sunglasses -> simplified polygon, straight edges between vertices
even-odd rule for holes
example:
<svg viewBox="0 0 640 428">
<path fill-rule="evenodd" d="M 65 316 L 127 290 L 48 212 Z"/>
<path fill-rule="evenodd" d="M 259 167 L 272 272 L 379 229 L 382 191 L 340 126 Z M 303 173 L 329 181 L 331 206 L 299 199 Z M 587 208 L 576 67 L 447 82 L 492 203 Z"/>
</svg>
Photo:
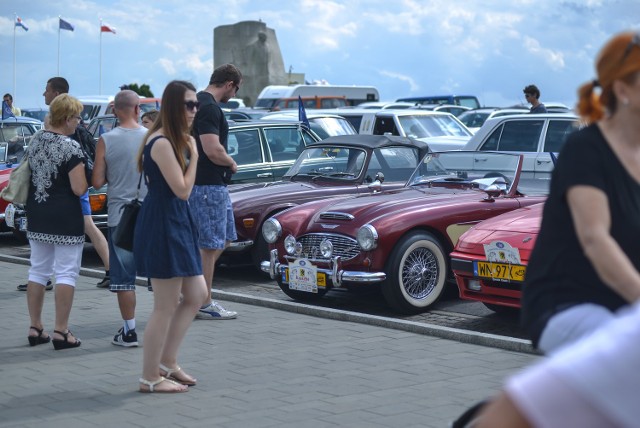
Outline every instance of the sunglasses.
<svg viewBox="0 0 640 428">
<path fill-rule="evenodd" d="M 238 84 L 234 84 L 236 94 L 238 92 L 240 88 Z"/>
<path fill-rule="evenodd" d="M 620 61 L 621 65 L 626 59 L 629 55 L 634 46 L 636 46 L 640 47 L 640 33 L 635 33 L 626 48 Z"/>
<path fill-rule="evenodd" d="M 199 109 L 200 105 L 200 102 L 196 101 L 187 101 L 184 103 L 186 108 L 191 111 Z"/>
</svg>

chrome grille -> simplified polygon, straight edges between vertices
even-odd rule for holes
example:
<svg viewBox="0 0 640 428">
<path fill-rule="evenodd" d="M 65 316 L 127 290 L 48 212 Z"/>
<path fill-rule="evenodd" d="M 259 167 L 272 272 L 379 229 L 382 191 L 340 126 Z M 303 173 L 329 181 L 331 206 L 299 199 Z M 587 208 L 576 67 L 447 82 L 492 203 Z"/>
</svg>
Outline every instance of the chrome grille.
<svg viewBox="0 0 640 428">
<path fill-rule="evenodd" d="M 297 239 L 302 245 L 303 247 L 302 253 L 313 260 L 329 261 L 321 255 L 319 248 L 321 243 L 324 239 L 328 239 L 333 244 L 333 257 L 339 256 L 344 260 L 349 260 L 357 256 L 362 251 L 355 239 L 335 234 L 323 233 L 321 234 L 310 234 L 304 235 Z"/>
<path fill-rule="evenodd" d="M 350 214 L 346 213 L 336 212 L 324 212 L 320 214 L 320 219 L 327 220 L 346 220 L 350 221 L 354 219 L 354 216 Z"/>
</svg>

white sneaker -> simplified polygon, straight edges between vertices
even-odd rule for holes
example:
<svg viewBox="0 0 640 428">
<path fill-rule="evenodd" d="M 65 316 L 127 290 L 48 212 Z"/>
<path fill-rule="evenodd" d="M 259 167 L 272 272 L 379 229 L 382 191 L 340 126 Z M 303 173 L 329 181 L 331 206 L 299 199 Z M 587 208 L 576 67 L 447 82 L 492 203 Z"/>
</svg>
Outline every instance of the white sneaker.
<svg viewBox="0 0 640 428">
<path fill-rule="evenodd" d="M 209 305 L 205 308 L 201 308 L 196 315 L 196 319 L 205 319 L 222 320 L 233 319 L 237 318 L 237 312 L 224 309 L 218 302 L 214 301 Z"/>
</svg>

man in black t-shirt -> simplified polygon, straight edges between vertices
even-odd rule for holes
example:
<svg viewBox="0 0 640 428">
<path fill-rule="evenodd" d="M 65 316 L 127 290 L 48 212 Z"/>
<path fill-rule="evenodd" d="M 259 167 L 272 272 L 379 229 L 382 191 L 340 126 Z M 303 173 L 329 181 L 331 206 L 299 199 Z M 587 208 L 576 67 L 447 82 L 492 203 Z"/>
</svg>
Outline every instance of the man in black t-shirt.
<svg viewBox="0 0 640 428">
<path fill-rule="evenodd" d="M 227 153 L 227 140 L 229 127 L 226 119 L 218 103 L 225 102 L 236 95 L 242 82 L 242 74 L 233 64 L 225 64 L 215 69 L 206 88 L 197 94 L 199 105 L 193 124 L 193 133 L 199 154 L 195 183 L 189 201 L 199 232 L 199 245 L 202 261 L 203 273 L 207 286 L 211 288 L 216 262 L 226 247 L 237 238 L 231 202 L 226 185 L 230 180 L 232 174 L 238 171 L 236 163 Z M 237 317 L 237 313 L 223 308 L 219 303 L 212 300 L 210 291 L 197 316 L 200 319 L 232 319 Z"/>
</svg>

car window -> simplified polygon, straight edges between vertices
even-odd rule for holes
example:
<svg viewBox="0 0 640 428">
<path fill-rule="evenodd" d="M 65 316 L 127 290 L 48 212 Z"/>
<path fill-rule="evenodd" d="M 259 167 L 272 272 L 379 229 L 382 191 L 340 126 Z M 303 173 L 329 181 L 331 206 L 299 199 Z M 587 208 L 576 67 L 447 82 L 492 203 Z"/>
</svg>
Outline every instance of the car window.
<svg viewBox="0 0 640 428">
<path fill-rule="evenodd" d="M 560 152 L 565 142 L 568 135 L 572 132 L 578 129 L 578 125 L 576 121 L 562 120 L 550 120 L 549 123 L 545 139 L 544 152 Z"/>
<path fill-rule="evenodd" d="M 307 148 L 298 158 L 286 175 L 306 174 L 317 175 L 329 175 L 340 178 L 354 178 L 360 174 L 364 166 L 364 162 L 366 155 L 364 151 L 360 149 L 339 147 L 326 147 Z"/>
<path fill-rule="evenodd" d="M 422 115 L 404 115 L 399 117 L 400 124 L 406 135 L 416 138 L 450 136 L 465 136 L 467 137 L 471 135 L 468 130 L 458 122 L 451 115 L 436 115 L 432 116 Z"/>
<path fill-rule="evenodd" d="M 472 112 L 465 112 L 459 116 L 459 120 L 464 123 L 467 127 L 478 128 L 482 126 L 488 117 L 490 113 Z"/>
<path fill-rule="evenodd" d="M 112 130 L 113 128 L 117 126 L 117 119 L 114 117 L 110 118 L 105 118 L 93 121 L 92 122 L 88 130 L 93 136 L 96 141 L 98 140 L 101 135 Z"/>
<path fill-rule="evenodd" d="M 400 135 L 392 117 L 377 117 L 375 123 L 373 133 L 375 135 L 383 135 L 388 134 L 398 136 Z"/>
<path fill-rule="evenodd" d="M 3 142 L 1 142 L 0 145 L 0 162 L 5 162 L 7 158 L 7 143 Z"/>
<path fill-rule="evenodd" d="M 512 120 L 504 123 L 492 133 L 480 149 L 484 151 L 491 150 L 521 152 L 537 152 L 541 132 L 544 124 L 544 120 Z"/>
<path fill-rule="evenodd" d="M 411 175 L 419 163 L 419 154 L 417 149 L 408 147 L 385 147 L 374 150 L 367 169 L 366 178 L 367 183 L 373 181 L 377 172 L 382 172 L 385 176 L 385 181 L 406 181 Z"/>
<path fill-rule="evenodd" d="M 276 162 L 280 161 L 295 160 L 305 147 L 301 134 L 297 128 L 265 128 L 264 131 L 271 154 L 272 160 Z"/>
<path fill-rule="evenodd" d="M 238 166 L 259 163 L 263 163 L 263 157 L 260 139 L 257 129 L 242 129 L 244 130 L 230 131 L 228 138 L 228 150 L 229 154 L 234 160 Z"/>
</svg>

